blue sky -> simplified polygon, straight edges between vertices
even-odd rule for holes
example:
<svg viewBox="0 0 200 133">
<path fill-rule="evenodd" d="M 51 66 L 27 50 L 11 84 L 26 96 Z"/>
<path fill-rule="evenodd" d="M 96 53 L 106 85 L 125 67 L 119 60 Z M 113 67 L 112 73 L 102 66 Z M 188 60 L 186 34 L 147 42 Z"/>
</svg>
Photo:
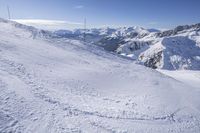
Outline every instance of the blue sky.
<svg viewBox="0 0 200 133">
<path fill-rule="evenodd" d="M 69 21 L 72 23 L 82 23 L 84 18 L 87 18 L 87 22 L 90 27 L 115 26 L 113 27 L 124 26 L 141 26 L 146 28 L 150 28 L 150 27 L 162 29 L 163 28 L 171 28 L 177 25 L 184 24 L 189 24 L 196 23 L 200 22 L 200 0 L 0 0 L 0 17 L 7 18 L 6 5 L 9 5 L 11 12 L 12 19 L 37 19 L 60 20 Z"/>
</svg>

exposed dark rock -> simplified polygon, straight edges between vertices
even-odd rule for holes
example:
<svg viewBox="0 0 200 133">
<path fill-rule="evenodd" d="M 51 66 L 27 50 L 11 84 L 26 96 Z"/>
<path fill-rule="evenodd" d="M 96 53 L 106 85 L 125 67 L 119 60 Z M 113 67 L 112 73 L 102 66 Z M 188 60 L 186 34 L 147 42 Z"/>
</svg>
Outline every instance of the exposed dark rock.
<svg viewBox="0 0 200 133">
<path fill-rule="evenodd" d="M 161 61 L 162 57 L 162 51 L 158 52 L 158 53 L 154 55 L 145 62 L 144 61 L 144 65 L 151 68 L 156 69 L 159 67 L 157 66 L 160 61 Z"/>
<path fill-rule="evenodd" d="M 127 43 L 123 40 L 125 39 L 121 37 L 113 38 L 111 37 L 107 37 L 102 39 L 96 44 L 102 47 L 106 50 L 109 51 L 113 51 L 113 53 L 116 49 L 117 51 L 117 49 L 120 45 L 121 44 Z"/>
</svg>

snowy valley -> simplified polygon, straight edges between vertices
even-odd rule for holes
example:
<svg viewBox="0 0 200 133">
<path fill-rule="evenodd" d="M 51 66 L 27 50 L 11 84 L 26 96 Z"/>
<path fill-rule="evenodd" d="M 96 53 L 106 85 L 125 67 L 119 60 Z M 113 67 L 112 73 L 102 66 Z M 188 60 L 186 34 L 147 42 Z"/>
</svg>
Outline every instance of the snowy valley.
<svg viewBox="0 0 200 133">
<path fill-rule="evenodd" d="M 113 29 L 109 28 L 88 30 L 86 34 L 86 43 L 82 41 L 83 30 L 69 31 L 62 30 L 53 32 L 42 30 L 0 18 L 0 133 L 14 132 L 31 133 L 35 132 L 40 133 L 101 133 L 183 133 L 199 133 L 200 129 L 200 89 L 197 82 L 200 78 L 200 73 L 196 72 L 195 85 L 190 84 L 184 80 L 178 80 L 181 76 L 176 74 L 167 76 L 163 74 L 165 70 L 200 70 L 200 28 L 199 24 L 162 32 L 152 32 L 143 28 L 136 27 Z M 150 68 L 159 68 L 158 71 Z"/>
</svg>

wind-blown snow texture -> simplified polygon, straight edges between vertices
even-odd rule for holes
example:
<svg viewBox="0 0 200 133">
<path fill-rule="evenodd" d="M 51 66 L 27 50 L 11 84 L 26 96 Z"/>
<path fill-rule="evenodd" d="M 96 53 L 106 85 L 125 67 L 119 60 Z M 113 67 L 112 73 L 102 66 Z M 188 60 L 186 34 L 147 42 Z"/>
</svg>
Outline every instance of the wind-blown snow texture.
<svg viewBox="0 0 200 133">
<path fill-rule="evenodd" d="M 133 61 L 121 58 L 114 54 L 110 54 L 90 44 L 85 45 L 80 41 L 69 39 L 54 39 L 49 36 L 46 37 L 47 33 L 39 33 L 33 35 L 32 28 L 20 25 L 19 27 L 17 23 L 7 21 L 0 19 L 0 132 L 5 133 L 9 132 L 36 133 L 43 133 L 88 132 L 94 133 L 97 132 L 135 133 L 133 132 L 148 133 L 175 133 L 199 133 L 200 129 L 200 90 L 186 85 L 171 78 L 165 76 L 155 71 L 136 64 Z"/>
</svg>

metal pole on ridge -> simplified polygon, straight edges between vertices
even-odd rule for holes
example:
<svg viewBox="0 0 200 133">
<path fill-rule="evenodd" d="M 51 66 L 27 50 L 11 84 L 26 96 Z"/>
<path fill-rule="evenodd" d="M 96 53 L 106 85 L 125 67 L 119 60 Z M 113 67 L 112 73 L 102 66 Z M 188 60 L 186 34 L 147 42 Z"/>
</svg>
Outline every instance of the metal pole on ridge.
<svg viewBox="0 0 200 133">
<path fill-rule="evenodd" d="M 8 18 L 10 20 L 11 19 L 10 10 L 9 6 L 7 5 Z"/>
<path fill-rule="evenodd" d="M 84 35 L 83 40 L 84 38 L 84 43 L 86 43 L 86 17 L 84 20 Z"/>
</svg>

